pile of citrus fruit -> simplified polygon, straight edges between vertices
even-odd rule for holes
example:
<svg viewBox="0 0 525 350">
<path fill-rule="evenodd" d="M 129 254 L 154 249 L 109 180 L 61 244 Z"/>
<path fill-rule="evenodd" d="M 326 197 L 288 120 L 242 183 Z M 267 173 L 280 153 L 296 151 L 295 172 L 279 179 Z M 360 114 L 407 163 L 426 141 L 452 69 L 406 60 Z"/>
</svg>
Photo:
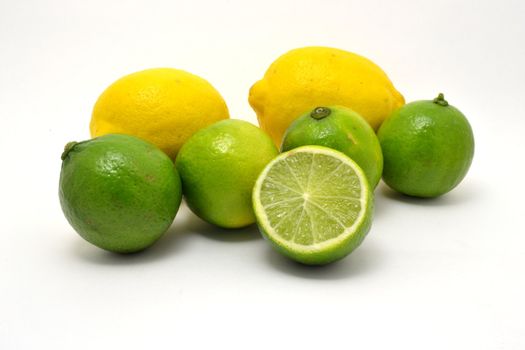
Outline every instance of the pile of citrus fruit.
<svg viewBox="0 0 525 350">
<path fill-rule="evenodd" d="M 63 211 L 70 224 L 84 239 L 105 250 L 122 253 L 140 251 L 154 244 L 172 224 L 183 197 L 191 210 L 206 222 L 225 228 L 238 228 L 257 223 L 261 233 L 276 250 L 292 259 L 305 264 L 320 265 L 341 259 L 358 247 L 371 228 L 374 203 L 374 190 L 381 178 L 394 190 L 414 197 L 435 197 L 447 193 L 460 183 L 469 169 L 474 154 L 474 142 L 472 130 L 465 116 L 447 102 L 442 94 L 433 99 L 406 103 L 382 69 L 366 58 L 343 50 L 323 47 L 307 47 L 289 51 L 271 64 L 263 78 L 250 88 L 249 102 L 256 112 L 260 127 L 241 120 L 230 119 L 226 103 L 214 87 L 202 78 L 181 70 L 166 68 L 140 71 L 117 80 L 101 94 L 94 107 L 90 125 L 92 140 L 67 143 L 62 156 L 59 195 Z"/>
</svg>

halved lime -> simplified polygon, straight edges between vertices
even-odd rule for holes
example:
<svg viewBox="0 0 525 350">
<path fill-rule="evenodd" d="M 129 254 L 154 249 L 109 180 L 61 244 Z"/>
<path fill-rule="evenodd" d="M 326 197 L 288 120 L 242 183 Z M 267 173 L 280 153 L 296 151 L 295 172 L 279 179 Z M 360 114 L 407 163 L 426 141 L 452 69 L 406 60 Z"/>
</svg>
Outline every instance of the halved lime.
<svg viewBox="0 0 525 350">
<path fill-rule="evenodd" d="M 303 146 L 281 154 L 267 165 L 257 179 L 253 192 L 253 204 L 259 228 L 262 234 L 278 251 L 292 259 L 305 264 L 314 265 L 326 264 L 343 258 L 359 246 L 370 229 L 373 210 L 373 195 L 363 171 L 353 160 L 341 152 L 321 146 Z"/>
</svg>

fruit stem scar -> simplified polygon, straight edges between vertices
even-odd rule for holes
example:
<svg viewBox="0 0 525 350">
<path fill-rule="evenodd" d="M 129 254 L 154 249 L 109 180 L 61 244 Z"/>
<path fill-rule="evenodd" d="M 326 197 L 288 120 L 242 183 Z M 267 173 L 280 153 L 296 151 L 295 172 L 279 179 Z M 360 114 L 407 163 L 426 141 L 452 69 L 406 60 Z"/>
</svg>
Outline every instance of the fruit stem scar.
<svg viewBox="0 0 525 350">
<path fill-rule="evenodd" d="M 331 114 L 331 110 L 329 108 L 325 107 L 317 107 L 311 112 L 310 116 L 315 119 L 319 120 L 324 118 Z"/>
<path fill-rule="evenodd" d="M 67 156 L 74 146 L 78 144 L 78 142 L 74 141 L 70 142 L 69 142 L 65 145 L 64 150 L 61 156 L 61 160 L 64 160 Z"/>
<path fill-rule="evenodd" d="M 444 95 L 443 93 L 439 93 L 439 95 L 432 101 L 435 103 L 442 106 L 448 106 L 448 102 L 444 99 Z"/>
</svg>

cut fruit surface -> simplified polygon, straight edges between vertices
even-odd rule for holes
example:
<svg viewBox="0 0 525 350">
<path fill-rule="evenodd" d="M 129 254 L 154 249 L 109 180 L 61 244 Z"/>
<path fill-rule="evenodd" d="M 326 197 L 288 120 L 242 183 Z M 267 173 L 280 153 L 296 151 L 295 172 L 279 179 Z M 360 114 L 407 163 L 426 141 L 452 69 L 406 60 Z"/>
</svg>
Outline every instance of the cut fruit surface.
<svg viewBox="0 0 525 350">
<path fill-rule="evenodd" d="M 354 161 L 342 153 L 325 147 L 317 146 L 303 146 L 282 154 L 269 163 L 261 173 L 254 187 L 253 196 L 253 203 L 258 225 L 262 234 L 269 240 L 278 251 L 299 262 L 314 265 L 325 264 L 342 258 L 354 250 L 363 240 L 370 228 L 373 209 L 373 196 L 363 171 Z"/>
</svg>

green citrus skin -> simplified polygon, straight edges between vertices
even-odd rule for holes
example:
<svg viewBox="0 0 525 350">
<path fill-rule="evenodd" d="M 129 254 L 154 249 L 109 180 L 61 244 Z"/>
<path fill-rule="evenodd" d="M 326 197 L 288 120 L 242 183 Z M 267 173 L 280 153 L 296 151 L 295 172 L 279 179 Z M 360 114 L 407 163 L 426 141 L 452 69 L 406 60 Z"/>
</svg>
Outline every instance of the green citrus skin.
<svg viewBox="0 0 525 350">
<path fill-rule="evenodd" d="M 181 177 L 184 196 L 189 207 L 197 216 L 210 223 L 225 228 L 239 228 L 255 223 L 255 218 L 251 203 L 251 195 L 254 184 L 259 174 L 266 164 L 279 154 L 271 138 L 257 127 L 247 122 L 240 120 L 231 119 L 218 122 L 195 133 L 183 146 L 179 152 L 175 163 Z"/>
<path fill-rule="evenodd" d="M 98 247 L 109 251 L 121 253 L 131 253 L 145 249 L 157 241 L 170 226 L 178 210 L 182 196 L 180 179 L 170 158 L 155 146 L 133 136 L 111 134 L 78 143 L 72 142 L 67 145 L 62 156 L 63 160 L 59 186 L 59 196 L 63 212 L 71 225 L 84 239 Z"/>
<path fill-rule="evenodd" d="M 282 152 L 306 145 L 316 145 L 328 147 L 340 151 L 353 159 L 364 171 L 372 188 L 376 187 L 381 178 L 383 167 L 383 156 L 379 142 L 374 131 L 366 121 L 357 113 L 347 107 L 339 106 L 318 107 L 295 120 L 286 131 L 281 148 Z"/>
<path fill-rule="evenodd" d="M 449 105 L 441 93 L 436 99 L 419 101 L 407 104 L 396 111 L 383 123 L 378 132 L 378 137 L 383 151 L 384 161 L 383 179 L 388 186 L 395 190 L 407 195 L 419 197 L 434 197 L 442 195 L 450 191 L 460 183 L 467 173 L 471 164 L 474 153 L 474 137 L 470 124 L 464 115 L 456 108 Z"/>
</svg>

